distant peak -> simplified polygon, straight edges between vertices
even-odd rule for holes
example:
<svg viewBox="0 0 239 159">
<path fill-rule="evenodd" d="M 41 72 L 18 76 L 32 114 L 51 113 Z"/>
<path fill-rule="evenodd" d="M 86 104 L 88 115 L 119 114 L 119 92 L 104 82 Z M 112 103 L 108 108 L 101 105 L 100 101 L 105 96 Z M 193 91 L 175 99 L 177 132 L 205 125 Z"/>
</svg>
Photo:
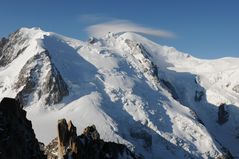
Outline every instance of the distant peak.
<svg viewBox="0 0 239 159">
<path fill-rule="evenodd" d="M 19 29 L 15 32 L 18 33 L 19 33 L 27 37 L 28 38 L 41 39 L 45 36 L 43 35 L 48 35 L 51 33 L 42 30 L 40 27 L 33 27 L 31 28 L 23 27 Z"/>
<path fill-rule="evenodd" d="M 30 28 L 26 27 L 23 27 L 18 30 L 20 31 L 44 31 L 39 27 L 34 27 Z"/>
</svg>

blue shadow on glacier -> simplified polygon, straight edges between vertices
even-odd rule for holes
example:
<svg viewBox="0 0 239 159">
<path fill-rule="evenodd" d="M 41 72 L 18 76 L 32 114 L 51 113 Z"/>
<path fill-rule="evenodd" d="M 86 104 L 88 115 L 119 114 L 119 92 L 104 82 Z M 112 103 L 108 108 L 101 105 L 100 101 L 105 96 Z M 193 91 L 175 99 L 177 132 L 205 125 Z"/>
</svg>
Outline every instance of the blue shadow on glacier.
<svg viewBox="0 0 239 159">
<path fill-rule="evenodd" d="M 218 111 L 219 105 L 225 103 L 219 103 L 218 106 L 213 104 L 208 101 L 205 88 L 202 87 L 200 81 L 199 77 L 197 75 L 186 72 L 177 72 L 166 68 L 163 72 L 159 72 L 164 79 L 168 81 L 172 84 L 175 89 L 177 96 L 178 94 L 178 99 L 176 99 L 178 102 L 192 110 L 192 114 L 194 114 L 196 120 L 205 127 L 211 136 L 215 143 L 217 143 L 217 148 L 220 149 L 229 155 L 233 154 L 234 159 L 235 158 L 239 157 L 239 150 L 237 146 L 232 146 L 232 142 L 233 143 L 239 144 L 239 140 L 236 139 L 239 133 L 239 129 L 233 132 L 233 125 L 237 124 L 239 120 L 236 119 L 239 113 L 239 108 L 233 104 L 225 105 L 226 109 L 229 114 L 229 120 L 221 126 L 218 122 Z"/>
<path fill-rule="evenodd" d="M 95 86 L 90 82 L 95 80 L 95 75 L 97 74 L 97 70 L 92 64 L 87 61 L 81 56 L 79 54 L 76 49 L 71 47 L 66 43 L 62 41 L 59 40 L 60 38 L 50 35 L 52 36 L 45 36 L 43 40 L 44 44 L 48 51 L 52 61 L 56 67 L 59 71 L 67 85 L 70 93 L 69 96 L 65 97 L 63 101 L 63 103 L 67 104 L 73 101 L 74 100 L 79 98 L 90 93 L 91 92 L 96 90 Z"/>
<path fill-rule="evenodd" d="M 63 104 L 67 104 L 79 98 L 89 94 L 94 91 L 98 91 L 102 96 L 104 100 L 102 104 L 101 109 L 118 124 L 119 131 L 116 133 L 136 146 L 135 151 L 139 154 L 146 154 L 145 158 L 175 158 L 196 157 L 181 148 L 171 143 L 156 132 L 148 127 L 147 125 L 133 119 L 133 117 L 125 110 L 121 101 L 112 102 L 109 96 L 105 91 L 104 83 L 95 77 L 98 73 L 98 69 L 81 56 L 76 49 L 71 47 L 66 43 L 62 41 L 59 41 L 60 38 L 52 36 L 45 36 L 43 42 L 48 51 L 52 61 L 57 68 L 61 74 L 64 80 L 67 84 L 71 94 L 62 101 Z M 161 98 L 157 92 L 150 94 L 150 90 L 145 94 L 138 93 L 142 90 L 149 90 L 151 89 L 148 85 L 137 82 L 136 83 L 135 89 L 132 91 L 136 94 L 140 96 L 144 96 L 145 100 L 149 100 L 149 106 L 153 105 L 155 109 L 157 115 L 150 115 L 150 119 L 157 120 L 161 115 L 162 121 L 166 123 L 163 125 L 172 125 L 170 119 L 164 110 L 159 103 L 150 101 L 153 98 L 157 99 Z M 163 127 L 160 122 L 156 125 L 161 131 L 166 132 L 172 133 L 172 127 L 168 126 Z M 147 139 L 152 140 L 150 146 L 150 142 L 146 143 L 145 139 L 137 135 L 137 132 L 142 132 L 149 134 Z M 121 67 L 121 71 L 125 72 L 129 75 L 134 73 L 133 69 L 129 69 Z M 150 107 L 145 106 L 148 112 Z M 198 155 L 197 158 L 201 158 Z M 168 156 L 171 154 L 173 156 Z"/>
</svg>

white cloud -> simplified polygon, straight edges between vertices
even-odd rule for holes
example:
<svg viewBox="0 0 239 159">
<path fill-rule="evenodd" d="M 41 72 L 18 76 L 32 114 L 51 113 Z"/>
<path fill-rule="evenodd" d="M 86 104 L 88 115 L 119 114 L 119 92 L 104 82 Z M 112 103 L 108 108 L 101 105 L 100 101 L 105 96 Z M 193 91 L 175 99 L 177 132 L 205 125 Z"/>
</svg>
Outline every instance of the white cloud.
<svg viewBox="0 0 239 159">
<path fill-rule="evenodd" d="M 100 37 L 105 35 L 109 32 L 117 33 L 124 32 L 132 32 L 141 33 L 153 36 L 160 37 L 169 38 L 173 38 L 176 36 L 171 32 L 166 31 L 159 29 L 155 29 L 136 24 L 130 21 L 126 20 L 112 20 L 110 21 L 92 25 L 86 28 L 86 30 L 91 36 Z"/>
</svg>

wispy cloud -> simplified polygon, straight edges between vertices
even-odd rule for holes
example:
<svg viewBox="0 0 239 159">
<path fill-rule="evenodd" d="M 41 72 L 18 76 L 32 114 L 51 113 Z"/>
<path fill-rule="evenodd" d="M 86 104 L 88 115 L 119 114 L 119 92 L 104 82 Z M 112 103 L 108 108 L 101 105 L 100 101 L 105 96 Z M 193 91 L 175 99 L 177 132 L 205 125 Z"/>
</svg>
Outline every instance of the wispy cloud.
<svg viewBox="0 0 239 159">
<path fill-rule="evenodd" d="M 159 29 L 156 29 L 148 27 L 131 22 L 133 21 L 125 20 L 115 19 L 108 17 L 107 16 L 108 21 L 107 22 L 103 22 L 96 24 L 88 26 L 86 29 L 89 35 L 97 37 L 100 37 L 105 35 L 109 32 L 117 33 L 124 32 L 133 32 L 140 33 L 153 36 L 167 38 L 173 38 L 175 37 L 174 33 L 167 31 Z M 91 15 L 89 18 L 86 16 L 82 17 L 84 18 L 92 21 L 100 21 L 105 18 L 103 16 L 95 16 L 95 17 Z"/>
</svg>

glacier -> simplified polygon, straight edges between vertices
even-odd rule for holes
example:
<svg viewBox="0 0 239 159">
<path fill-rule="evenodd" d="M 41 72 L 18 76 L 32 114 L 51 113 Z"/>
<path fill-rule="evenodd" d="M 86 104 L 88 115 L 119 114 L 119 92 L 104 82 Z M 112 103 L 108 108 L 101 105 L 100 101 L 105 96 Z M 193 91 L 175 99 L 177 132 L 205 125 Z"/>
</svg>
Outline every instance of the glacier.
<svg viewBox="0 0 239 159">
<path fill-rule="evenodd" d="M 239 156 L 238 140 L 239 132 L 239 105 L 238 101 L 239 97 L 237 89 L 239 82 L 239 59 L 230 57 L 212 60 L 199 59 L 170 47 L 157 44 L 138 34 L 129 32 L 119 33 L 110 33 L 100 38 L 92 38 L 88 41 L 82 41 L 51 32 L 44 31 L 39 28 L 22 28 L 9 36 L 7 42 L 0 50 L 0 100 L 4 97 L 10 97 L 14 98 L 20 95 L 25 101 L 25 109 L 29 118 L 32 122 L 37 138 L 47 144 L 56 136 L 56 124 L 58 119 L 65 118 L 72 121 L 80 134 L 86 126 L 94 124 L 104 140 L 124 144 L 134 152 L 146 158 L 216 158 L 232 156 L 235 158 Z M 221 104 L 225 104 L 225 109 L 229 114 L 227 123 L 218 124 L 218 109 Z M 29 80 L 31 85 L 26 91 L 22 91 L 29 85 Z M 20 80 L 21 85 L 16 87 Z M 34 60 L 34 57 L 41 57 Z"/>
</svg>

